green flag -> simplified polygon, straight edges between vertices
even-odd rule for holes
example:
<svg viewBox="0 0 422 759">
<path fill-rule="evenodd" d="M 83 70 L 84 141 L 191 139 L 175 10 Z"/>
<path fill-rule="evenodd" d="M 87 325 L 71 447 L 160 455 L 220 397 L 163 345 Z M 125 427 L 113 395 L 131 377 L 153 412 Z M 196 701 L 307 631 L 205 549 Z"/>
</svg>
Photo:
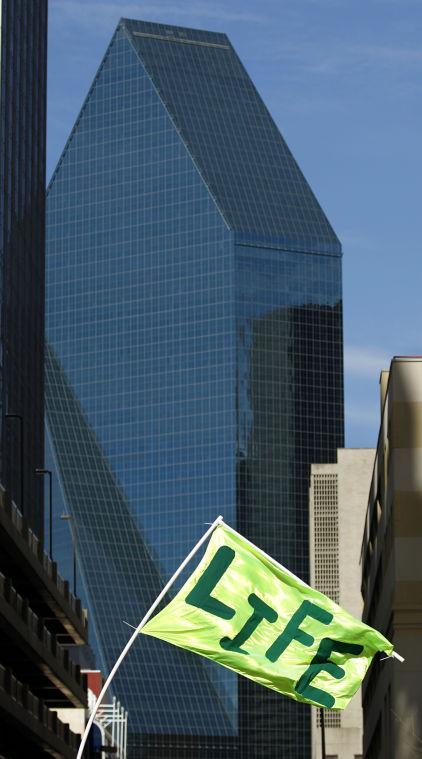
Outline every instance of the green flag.
<svg viewBox="0 0 422 759">
<path fill-rule="evenodd" d="M 383 635 L 355 618 L 324 595 L 308 586 L 226 525 L 221 524 L 214 531 L 203 559 L 174 599 L 139 631 L 159 638 L 209 658 L 261 684 L 297 700 L 329 708 L 344 709 L 358 688 L 375 653 L 381 650 L 391 655 L 394 647 Z"/>
</svg>

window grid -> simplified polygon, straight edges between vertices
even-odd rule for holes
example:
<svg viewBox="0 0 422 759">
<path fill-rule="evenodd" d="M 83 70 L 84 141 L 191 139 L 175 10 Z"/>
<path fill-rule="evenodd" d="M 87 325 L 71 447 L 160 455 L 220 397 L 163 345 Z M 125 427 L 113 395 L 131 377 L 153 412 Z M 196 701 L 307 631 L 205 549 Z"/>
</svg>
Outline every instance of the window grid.
<svg viewBox="0 0 422 759">
<path fill-rule="evenodd" d="M 341 295 L 341 263 L 339 243 L 233 50 L 217 49 L 214 44 L 229 44 L 225 35 L 174 28 L 172 32 L 213 45 L 174 44 L 152 37 L 133 37 L 132 30 L 157 36 L 167 34 L 165 25 L 124 21 L 116 32 L 55 173 L 48 194 L 47 295 L 47 403 L 53 462 L 57 463 L 64 499 L 77 524 L 81 571 L 99 663 L 107 671 L 123 647 L 125 635 L 120 619 L 138 620 L 216 512 L 306 581 L 309 577 L 307 488 L 310 462 L 333 459 L 343 441 Z M 193 756 L 231 756 L 239 749 L 243 759 L 288 754 L 290 759 L 304 759 L 310 753 L 310 710 L 201 659 L 158 642 L 137 647 L 115 681 L 119 698 L 129 710 L 133 757 L 160 745 L 160 759 L 174 758 L 176 747 L 191 746 Z"/>
<path fill-rule="evenodd" d="M 314 525 L 314 549 L 315 585 L 316 589 L 323 593 L 337 603 L 340 602 L 339 567 L 338 503 L 338 475 L 333 473 L 329 474 L 318 473 L 313 475 Z M 326 709 L 324 713 L 324 721 L 326 726 L 332 728 L 341 728 L 341 716 L 339 712 Z M 321 716 L 318 710 L 317 715 L 317 726 L 321 727 Z"/>
</svg>

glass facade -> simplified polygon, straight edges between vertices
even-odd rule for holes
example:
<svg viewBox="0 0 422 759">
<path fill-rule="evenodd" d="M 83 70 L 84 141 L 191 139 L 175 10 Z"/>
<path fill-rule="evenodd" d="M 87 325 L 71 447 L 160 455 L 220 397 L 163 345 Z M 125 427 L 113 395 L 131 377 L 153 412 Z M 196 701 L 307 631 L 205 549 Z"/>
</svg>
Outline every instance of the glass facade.
<svg viewBox="0 0 422 759">
<path fill-rule="evenodd" d="M 0 312 L 0 429 L 1 451 L 0 459 L 1 481 L 25 515 L 39 538 L 43 536 L 43 480 L 35 475 L 35 468 L 44 466 L 44 251 L 45 187 L 46 83 L 47 0 L 0 0 L 1 43 L 0 52 Z M 5 419 L 5 414 L 14 414 L 13 418 Z"/>
<path fill-rule="evenodd" d="M 328 460 L 333 458 L 332 442 L 336 439 L 342 440 L 343 397 L 342 392 L 342 334 L 339 290 L 341 258 L 235 245 L 236 284 L 237 418 L 237 522 L 239 531 L 304 580 L 309 581 L 308 526 L 308 495 L 310 462 Z M 295 759 L 311 756 L 308 707 L 284 698 L 243 678 L 239 678 L 239 728 L 241 756 Z"/>
<path fill-rule="evenodd" d="M 343 441 L 341 274 L 341 250 L 339 242 L 225 35 L 134 21 L 120 21 L 52 179 L 47 199 L 47 325 L 46 404 L 51 456 L 64 504 L 72 515 L 83 593 L 90 612 L 91 637 L 101 669 L 108 672 L 129 637 L 123 619 L 135 625 L 165 582 L 218 513 L 305 579 L 308 573 L 307 496 L 310 462 L 330 460 Z M 134 646 L 115 681 L 115 692 L 129 710 L 132 757 L 284 757 L 300 759 L 310 755 L 309 710 L 238 679 L 228 670 L 149 638 Z"/>
</svg>

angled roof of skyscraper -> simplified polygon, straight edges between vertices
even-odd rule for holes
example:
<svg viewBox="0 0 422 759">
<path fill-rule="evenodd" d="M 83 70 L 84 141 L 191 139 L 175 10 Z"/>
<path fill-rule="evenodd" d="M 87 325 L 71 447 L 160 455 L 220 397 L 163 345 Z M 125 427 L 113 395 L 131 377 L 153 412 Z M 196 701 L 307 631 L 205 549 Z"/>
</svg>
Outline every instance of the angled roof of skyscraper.
<svg viewBox="0 0 422 759">
<path fill-rule="evenodd" d="M 229 228 L 235 230 L 237 242 L 266 245 L 301 251 L 341 255 L 341 245 L 322 209 L 228 38 L 224 33 L 213 32 L 121 18 L 117 29 L 123 28 L 153 83 L 172 120 L 180 134 Z"/>
<path fill-rule="evenodd" d="M 122 23 L 183 138 L 229 227 L 242 232 L 242 241 L 258 242 L 257 237 L 267 244 L 271 242 L 293 249 L 325 248 L 329 253 L 341 253 L 340 243 L 278 129 L 226 35 L 222 33 L 204 31 L 147 22 L 123 19 Z"/>
</svg>

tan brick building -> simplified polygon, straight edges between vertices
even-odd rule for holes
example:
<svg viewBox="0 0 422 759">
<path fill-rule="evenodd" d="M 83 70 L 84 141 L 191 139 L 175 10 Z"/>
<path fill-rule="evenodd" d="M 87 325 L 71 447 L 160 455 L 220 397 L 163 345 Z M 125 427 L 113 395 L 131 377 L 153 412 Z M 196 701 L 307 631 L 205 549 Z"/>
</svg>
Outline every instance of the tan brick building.
<svg viewBox="0 0 422 759">
<path fill-rule="evenodd" d="M 310 552 L 311 584 L 357 617 L 361 617 L 362 610 L 360 553 L 362 534 L 375 453 L 373 449 L 338 449 L 337 454 L 337 463 L 312 465 L 310 492 Z M 327 759 L 357 759 L 362 756 L 362 719 L 361 696 L 359 691 L 344 712 L 325 710 L 325 726 Z M 319 723 L 319 710 L 312 708 L 312 759 L 321 759 L 321 737 Z"/>
<path fill-rule="evenodd" d="M 363 685 L 364 739 L 364 759 L 411 759 L 422 756 L 422 357 L 396 357 L 391 362 L 390 371 L 381 372 L 381 424 L 366 517 L 362 550 L 364 621 L 382 631 L 394 644 L 395 648 L 406 660 L 402 665 L 395 660 L 375 661 Z"/>
</svg>

